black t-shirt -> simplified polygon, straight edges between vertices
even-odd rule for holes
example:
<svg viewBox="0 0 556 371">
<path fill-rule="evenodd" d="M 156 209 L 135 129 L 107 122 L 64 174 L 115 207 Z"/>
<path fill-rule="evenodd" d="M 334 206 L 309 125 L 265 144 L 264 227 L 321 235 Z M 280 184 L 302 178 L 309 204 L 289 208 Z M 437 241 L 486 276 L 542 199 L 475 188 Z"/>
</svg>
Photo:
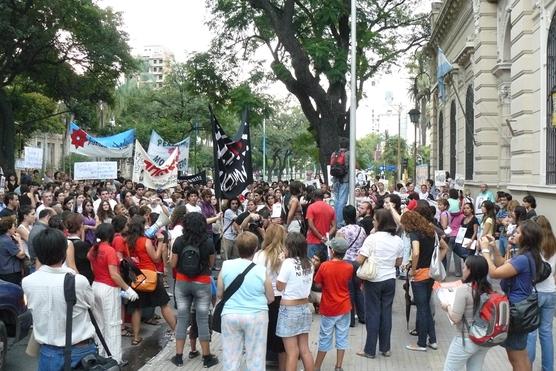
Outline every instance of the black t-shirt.
<svg viewBox="0 0 556 371">
<path fill-rule="evenodd" d="M 74 246 L 74 252 L 76 268 L 78 269 L 79 273 L 87 278 L 91 285 L 94 279 L 94 275 L 89 261 L 87 255 L 91 247 L 91 244 L 76 237 L 68 237 L 68 240 L 72 242 Z"/>
<path fill-rule="evenodd" d="M 251 220 L 248 225 L 246 230 L 247 230 L 255 234 L 258 238 L 260 243 L 262 243 L 263 238 L 259 232 L 258 227 L 262 228 L 263 226 L 263 220 L 262 215 L 259 220 L 255 221 Z M 243 223 L 246 218 L 250 215 L 250 211 L 246 211 L 240 214 L 239 214 L 235 221 L 235 223 L 239 226 Z"/>
<path fill-rule="evenodd" d="M 215 250 L 214 245 L 212 238 L 207 237 L 205 241 L 199 246 L 199 250 L 201 266 L 201 271 L 200 275 L 210 275 L 211 273 L 210 265 L 209 260 L 210 256 L 216 254 Z M 178 268 L 179 266 L 179 260 L 181 256 L 182 251 L 188 244 L 184 236 L 179 236 L 175 241 L 172 247 L 172 252 L 178 256 Z"/>
<path fill-rule="evenodd" d="M 16 212 L 6 207 L 0 211 L 0 217 L 5 217 L 14 216 Z"/>
<path fill-rule="evenodd" d="M 474 230 L 474 226 L 475 224 L 479 225 L 478 219 L 474 216 L 473 216 L 469 223 L 465 223 L 465 218 L 463 219 L 460 226 L 467 229 L 465 234 L 464 238 L 470 238 L 473 236 Z"/>
<path fill-rule="evenodd" d="M 368 215 L 364 217 L 358 223 L 360 227 L 362 227 L 365 231 L 367 235 L 370 235 L 370 233 L 373 228 L 373 218 L 370 216 Z"/>
<path fill-rule="evenodd" d="M 26 193 L 24 194 L 22 194 L 19 198 L 20 203 L 20 207 L 24 206 L 28 206 L 32 205 L 31 199 L 29 197 Z"/>
<path fill-rule="evenodd" d="M 419 241 L 419 257 L 417 265 L 417 269 L 422 268 L 426 268 L 430 267 L 432 257 L 434 250 L 435 240 L 434 236 L 430 237 L 425 235 L 419 231 L 409 233 L 409 237 L 412 244 L 413 241 Z"/>
</svg>

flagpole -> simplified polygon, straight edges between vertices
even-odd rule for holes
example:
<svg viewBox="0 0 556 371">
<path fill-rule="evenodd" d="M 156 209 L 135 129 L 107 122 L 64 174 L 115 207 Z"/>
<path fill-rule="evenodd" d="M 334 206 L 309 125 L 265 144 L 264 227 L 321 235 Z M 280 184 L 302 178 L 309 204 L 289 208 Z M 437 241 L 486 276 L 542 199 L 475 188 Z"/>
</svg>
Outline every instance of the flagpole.
<svg viewBox="0 0 556 371">
<path fill-rule="evenodd" d="M 263 118 L 263 171 L 262 178 L 263 182 L 265 180 L 266 170 L 266 120 L 267 119 Z"/>
<path fill-rule="evenodd" d="M 357 103 L 356 86 L 357 84 L 356 71 L 356 4 L 357 0 L 352 0 L 351 3 L 351 83 L 350 114 L 350 127 L 349 154 L 349 205 L 355 205 L 355 198 L 354 194 L 355 184 L 355 171 L 356 149 L 356 115 Z"/>
</svg>

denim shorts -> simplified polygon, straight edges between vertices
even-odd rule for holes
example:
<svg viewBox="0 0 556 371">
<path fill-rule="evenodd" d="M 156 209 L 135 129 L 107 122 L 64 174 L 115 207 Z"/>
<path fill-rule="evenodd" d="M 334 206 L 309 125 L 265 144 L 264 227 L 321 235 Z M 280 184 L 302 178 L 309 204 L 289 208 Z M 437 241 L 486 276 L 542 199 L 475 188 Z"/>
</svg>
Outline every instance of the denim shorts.
<svg viewBox="0 0 556 371">
<path fill-rule="evenodd" d="M 276 331 L 276 335 L 283 338 L 286 337 L 291 337 L 310 332 L 312 319 L 312 315 L 308 304 L 302 304 L 298 305 L 281 305 L 279 309 Z"/>
<path fill-rule="evenodd" d="M 508 332 L 508 335 L 506 340 L 501 345 L 508 350 L 522 350 L 526 349 L 527 345 L 528 333 L 516 333 Z"/>
<path fill-rule="evenodd" d="M 332 343 L 333 337 L 335 337 L 336 349 L 343 350 L 348 349 L 349 345 L 348 341 L 351 315 L 350 311 L 346 314 L 337 316 L 321 316 L 319 337 L 318 350 L 324 352 L 332 351 Z"/>
</svg>

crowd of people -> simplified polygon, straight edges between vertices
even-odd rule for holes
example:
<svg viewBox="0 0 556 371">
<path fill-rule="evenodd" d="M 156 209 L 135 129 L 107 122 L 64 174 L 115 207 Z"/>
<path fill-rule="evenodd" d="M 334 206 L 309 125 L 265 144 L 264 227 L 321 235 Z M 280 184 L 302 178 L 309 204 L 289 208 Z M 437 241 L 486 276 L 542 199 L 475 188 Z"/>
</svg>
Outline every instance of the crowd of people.
<svg viewBox="0 0 556 371">
<path fill-rule="evenodd" d="M 434 317 L 434 292 L 430 266 L 438 252 L 447 272 L 462 280 L 453 303 L 441 303 L 456 328 L 445 361 L 445 370 L 481 370 L 488 348 L 477 345 L 469 337 L 469 322 L 481 307 L 481 298 L 500 287 L 512 306 L 528 299 L 533 292 L 538 292 L 539 330 L 520 332 L 509 331 L 504 346 L 514 370 L 529 370 L 536 357 L 536 341 L 540 338 L 542 370 L 553 370 L 552 323 L 556 305 L 556 241 L 548 218 L 535 214 L 536 198 L 527 194 L 520 203 L 507 192 L 492 193 L 485 184 L 475 198 L 446 184 L 437 188 L 431 179 L 416 189 L 414 183 L 398 184 L 390 189 L 379 179 L 356 189 L 354 206 L 336 197 L 338 187 L 345 183 L 333 178 L 332 189 L 322 183 L 319 189 L 297 181 L 255 182 L 236 198 L 217 200 L 211 180 L 202 186 L 182 182 L 173 189 L 154 191 L 123 177 L 113 181 L 74 181 L 60 172 L 42 179 L 34 175 L 9 176 L 0 207 L 0 279 L 23 286 L 33 317 L 33 337 L 41 346 L 38 369 L 49 370 L 63 364 L 65 313 L 63 278 L 68 271 L 76 275 L 77 304 L 74 308 L 72 359 L 76 364 L 84 354 L 95 353 L 98 340 L 86 310 L 92 309 L 114 359 L 122 363 L 122 337 L 130 337 L 132 346 L 142 343 L 141 323 L 157 324 L 163 318 L 175 336 L 176 353 L 170 361 L 178 367 L 200 355 L 204 368 L 223 362 L 225 369 L 265 370 L 267 360 L 276 357 L 279 370 L 295 371 L 300 358 L 306 371 L 319 370 L 327 353 L 336 347 L 335 371 L 342 370 L 345 351 L 349 348 L 349 331 L 359 323 L 366 327 L 364 347 L 355 354 L 364 358 L 393 357 L 391 344 L 392 312 L 398 279 L 408 282 L 417 311 L 415 325 L 410 331 L 417 341 L 406 346 L 407 351 L 425 352 L 438 349 Z M 211 350 L 213 316 L 221 300 L 222 361 Z M 319 345 L 314 358 L 308 342 L 314 312 L 320 315 Z M 540 280 L 544 265 L 549 265 L 552 273 Z M 132 268 L 139 269 L 144 279 L 139 284 Z M 363 272 L 369 266 L 375 267 L 371 277 Z M 191 351 L 183 355 L 188 338 Z"/>
</svg>

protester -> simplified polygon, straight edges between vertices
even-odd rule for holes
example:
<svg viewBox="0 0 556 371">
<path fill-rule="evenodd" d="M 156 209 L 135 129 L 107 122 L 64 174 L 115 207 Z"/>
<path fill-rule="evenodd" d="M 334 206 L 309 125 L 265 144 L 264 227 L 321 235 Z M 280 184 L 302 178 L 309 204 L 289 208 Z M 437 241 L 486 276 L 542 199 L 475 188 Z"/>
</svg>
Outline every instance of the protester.
<svg viewBox="0 0 556 371">
<path fill-rule="evenodd" d="M 84 218 L 83 222 L 84 226 L 84 241 L 88 242 L 91 246 L 95 243 L 94 230 L 96 228 L 97 224 L 93 203 L 90 199 L 83 200 L 83 208 L 82 214 Z"/>
<path fill-rule="evenodd" d="M 223 367 L 227 370 L 237 371 L 241 370 L 242 357 L 245 352 L 246 370 L 265 370 L 265 361 L 268 320 L 268 305 L 274 301 L 274 294 L 271 281 L 267 274 L 266 268 L 260 265 L 255 265 L 245 276 L 243 283 L 225 304 L 222 313 L 222 337 L 227 340 L 222 342 L 223 352 Z M 224 261 L 218 280 L 217 297 L 222 298 L 225 290 L 229 287 L 236 277 L 246 271 L 251 264 L 258 245 L 258 237 L 250 232 L 242 232 L 237 236 L 236 243 L 240 259 Z"/>
<path fill-rule="evenodd" d="M 307 299 L 310 293 L 312 281 L 313 267 L 310 260 L 307 256 L 307 243 L 303 235 L 293 232 L 288 234 L 285 243 L 287 251 L 287 257 L 282 264 L 276 285 L 277 290 L 282 292 L 282 296 L 277 323 L 276 335 L 282 337 L 286 353 L 286 371 L 295 371 L 297 367 L 297 361 L 300 356 L 305 371 L 314 371 L 313 359 L 308 342 L 308 337 L 311 327 L 312 318 Z"/>
<path fill-rule="evenodd" d="M 551 274 L 544 280 L 536 284 L 536 288 L 538 293 L 538 303 L 540 319 L 540 325 L 538 330 L 530 332 L 528 336 L 527 349 L 530 361 L 534 364 L 536 357 L 536 347 L 537 331 L 541 347 L 541 368 L 543 371 L 554 370 L 554 354 L 553 331 L 553 323 L 556 306 L 556 286 L 554 276 L 554 272 L 556 272 L 556 239 L 549 221 L 545 216 L 541 215 L 533 219 L 541 227 L 543 235 L 540 250 L 542 260 L 550 264 L 552 274 Z"/>
<path fill-rule="evenodd" d="M 541 227 L 536 223 L 530 220 L 526 220 L 519 224 L 514 235 L 515 242 L 519 247 L 518 254 L 506 262 L 496 246 L 495 239 L 491 236 L 482 237 L 479 243 L 481 253 L 486 259 L 489 265 L 489 276 L 494 279 L 502 279 L 501 287 L 508 296 L 511 305 L 527 299 L 533 290 L 533 284 L 542 261 L 540 250 L 543 234 Z M 531 366 L 527 351 L 527 345 L 528 333 L 514 332 L 511 327 L 516 325 L 510 316 L 510 329 L 506 340 L 503 345 L 506 349 L 509 360 L 514 370 L 530 370 Z"/>
<path fill-rule="evenodd" d="M 107 223 L 102 223 L 97 228 L 95 234 L 98 242 L 91 248 L 87 255 L 90 262 L 94 276 L 94 281 L 92 285 L 94 300 L 93 312 L 113 359 L 122 364 L 121 329 L 121 308 L 120 289 L 125 292 L 125 298 L 129 301 L 134 301 L 138 299 L 138 294 L 129 286 L 124 281 L 120 275 L 118 270 L 119 260 L 114 249 L 111 245 L 114 235 L 114 229 L 112 225 Z M 108 356 L 104 348 L 100 348 L 100 354 L 105 357 Z"/>
<path fill-rule="evenodd" d="M 183 234 L 174 241 L 172 248 L 171 266 L 177 270 L 176 277 L 175 296 L 177 308 L 176 347 L 176 355 L 170 360 L 177 366 L 183 365 L 183 351 L 185 343 L 187 328 L 189 324 L 191 307 L 194 301 L 198 333 L 198 337 L 201 344 L 204 367 L 211 367 L 219 363 L 218 358 L 210 352 L 210 339 L 208 318 L 211 301 L 211 283 L 210 278 L 211 268 L 215 262 L 215 252 L 212 237 L 207 236 L 207 226 L 205 217 L 200 212 L 188 212 L 183 219 Z"/>
<path fill-rule="evenodd" d="M 96 211 L 96 224 L 99 225 L 104 223 L 106 224 L 110 224 L 114 216 L 114 213 L 108 201 L 102 201 L 99 206 L 99 207 Z"/>
<path fill-rule="evenodd" d="M 235 248 L 235 240 L 237 236 L 239 229 L 239 225 L 234 221 L 237 219 L 240 203 L 238 198 L 232 198 L 228 200 L 229 206 L 224 212 L 223 225 L 222 250 L 223 259 L 230 259 L 238 257 L 237 248 Z"/>
<path fill-rule="evenodd" d="M 330 247 L 332 250 L 332 260 L 322 263 L 314 281 L 321 286 L 322 290 L 321 304 L 319 310 L 321 316 L 319 336 L 318 351 L 315 361 L 315 370 L 320 371 L 323 362 L 327 352 L 332 350 L 332 342 L 334 337 L 337 354 L 335 366 L 335 371 L 343 371 L 343 361 L 345 352 L 349 347 L 349 329 L 351 313 L 351 301 L 349 293 L 348 283 L 353 275 L 353 265 L 344 260 L 345 254 L 349 247 L 348 242 L 343 238 L 340 237 L 330 240 Z M 355 215 L 355 209 L 352 205 L 353 211 Z"/>
<path fill-rule="evenodd" d="M 295 181 L 290 184 L 289 189 L 291 197 L 290 197 L 287 208 L 288 212 L 286 220 L 286 227 L 288 232 L 295 232 L 299 233 L 302 232 L 304 220 L 302 209 L 299 198 L 301 197 L 302 190 L 303 186 L 301 182 Z"/>
<path fill-rule="evenodd" d="M 20 215 L 19 220 L 19 224 L 17 228 L 17 232 L 20 236 L 24 243 L 25 251 L 28 258 L 29 254 L 28 242 L 30 233 L 32 228 L 35 223 L 36 219 L 35 209 L 30 206 L 25 206 L 20 208 L 19 213 Z"/>
<path fill-rule="evenodd" d="M 0 218 L 0 279 L 9 282 L 19 285 L 21 285 L 23 275 L 22 266 L 22 261 L 26 258 L 24 242 L 16 231 L 15 218 L 14 216 L 7 216 Z"/>
<path fill-rule="evenodd" d="M 537 205 L 535 197 L 531 195 L 526 195 L 523 199 L 523 205 L 526 209 L 527 213 L 525 217 L 526 220 L 531 219 L 535 216 L 537 215 L 535 210 Z"/>
<path fill-rule="evenodd" d="M 19 206 L 19 196 L 14 192 L 9 192 L 5 194 L 4 199 L 4 203 L 5 207 L 0 211 L 0 217 L 5 217 L 12 216 L 17 217 L 17 213 Z"/>
<path fill-rule="evenodd" d="M 375 212 L 373 221 L 375 232 L 366 238 L 357 258 L 358 264 L 363 264 L 368 257 L 373 257 L 376 265 L 377 273 L 375 278 L 369 281 L 363 281 L 365 300 L 365 316 L 367 334 L 364 351 L 356 354 L 368 358 L 375 358 L 377 341 L 379 345 L 379 350 L 384 357 L 391 357 L 391 345 L 390 341 L 392 325 L 392 308 L 395 292 L 396 267 L 400 266 L 402 261 L 403 245 L 401 238 L 397 234 L 397 226 L 390 211 L 385 209 L 380 209 Z"/>
<path fill-rule="evenodd" d="M 494 236 L 494 233 L 496 225 L 496 215 L 494 207 L 494 203 L 486 199 L 481 206 L 481 211 L 482 217 L 480 227 L 480 232 L 478 238 L 481 238 L 487 236 Z"/>
<path fill-rule="evenodd" d="M 453 304 L 445 303 L 442 304 L 442 309 L 447 311 L 449 318 L 456 326 L 456 335 L 452 340 L 447 354 L 444 366 L 444 371 L 459 371 L 465 369 L 469 371 L 479 371 L 483 369 L 483 364 L 487 353 L 490 348 L 478 345 L 469 339 L 469 329 L 466 323 L 470 324 L 475 315 L 481 308 L 481 297 L 492 292 L 492 288 L 487 279 L 489 268 L 488 263 L 483 256 L 470 255 L 464 262 L 462 280 L 464 284 L 456 289 L 455 298 Z"/>
<path fill-rule="evenodd" d="M 336 215 L 334 211 L 330 206 L 323 202 L 323 198 L 322 191 L 316 190 L 313 195 L 314 202 L 307 208 L 307 216 L 308 230 L 307 234 L 308 256 L 310 259 L 319 250 L 326 249 L 325 243 L 331 235 L 333 235 L 336 229 Z"/>
<path fill-rule="evenodd" d="M 74 249 L 75 264 L 78 272 L 87 278 L 90 284 L 92 284 L 94 277 L 90 262 L 88 258 L 88 254 L 91 247 L 89 243 L 81 239 L 84 230 L 83 221 L 83 217 L 81 214 L 73 213 L 67 217 L 67 219 L 65 223 L 68 235 L 67 238 L 73 245 Z"/>
</svg>

